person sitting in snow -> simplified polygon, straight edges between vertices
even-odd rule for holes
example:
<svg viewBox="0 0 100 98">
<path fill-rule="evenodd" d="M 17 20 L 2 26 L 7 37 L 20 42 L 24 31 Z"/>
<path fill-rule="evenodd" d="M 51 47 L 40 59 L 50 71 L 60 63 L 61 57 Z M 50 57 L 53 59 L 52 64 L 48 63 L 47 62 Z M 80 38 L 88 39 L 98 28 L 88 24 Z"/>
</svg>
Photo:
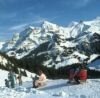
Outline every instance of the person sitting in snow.
<svg viewBox="0 0 100 98">
<path fill-rule="evenodd" d="M 5 79 L 5 86 L 9 88 L 9 80 Z"/>
<path fill-rule="evenodd" d="M 22 84 L 22 77 L 21 73 L 20 73 L 17 78 L 18 80 L 19 86 L 23 85 Z"/>
<path fill-rule="evenodd" d="M 42 70 L 39 70 L 39 77 L 35 76 L 35 78 L 33 80 L 33 87 L 37 88 L 38 87 L 45 85 L 47 79 L 45 74 L 44 74 Z"/>
<path fill-rule="evenodd" d="M 85 82 L 87 79 L 87 71 L 84 64 L 81 64 L 77 65 L 74 67 L 70 69 L 69 78 L 69 83 L 74 83 L 79 84 Z"/>
</svg>

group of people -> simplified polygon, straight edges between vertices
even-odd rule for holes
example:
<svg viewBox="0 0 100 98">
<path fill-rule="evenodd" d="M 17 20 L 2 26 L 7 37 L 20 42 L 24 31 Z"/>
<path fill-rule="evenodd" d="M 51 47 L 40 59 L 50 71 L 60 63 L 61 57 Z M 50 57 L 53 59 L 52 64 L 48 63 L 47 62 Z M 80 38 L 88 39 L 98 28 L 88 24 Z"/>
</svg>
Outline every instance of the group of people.
<svg viewBox="0 0 100 98">
<path fill-rule="evenodd" d="M 16 83 L 17 85 L 17 81 L 18 79 L 18 84 L 21 85 L 22 85 L 22 75 L 20 73 L 17 77 L 16 74 L 12 71 L 11 70 L 8 74 L 8 79 L 5 79 L 5 86 L 9 88 L 15 88 Z"/>
<path fill-rule="evenodd" d="M 87 69 L 85 63 L 82 64 L 78 64 L 73 66 L 69 66 L 71 67 L 67 70 L 69 70 L 68 73 L 68 80 L 70 80 L 66 83 L 77 84 L 85 83 L 87 79 Z M 33 88 L 35 88 L 45 85 L 47 81 L 47 77 L 46 76 L 41 69 L 40 71 L 39 69 L 39 76 L 35 76 L 33 79 Z"/>
<path fill-rule="evenodd" d="M 16 74 L 12 71 L 11 70 L 8 74 L 8 79 L 5 79 L 5 86 L 9 88 L 15 88 L 16 83 L 17 85 L 17 79 L 18 81 L 19 86 L 23 85 L 22 84 L 22 76 L 20 73 L 17 77 Z M 32 76 L 33 82 L 33 87 L 36 88 L 40 86 L 43 86 L 45 84 L 47 79 L 45 74 L 44 74 L 42 70 L 39 70 L 38 72 L 39 76 L 36 75 L 34 78 Z"/>
<path fill-rule="evenodd" d="M 87 78 L 87 70 L 85 64 L 83 63 L 84 64 L 79 64 L 72 66 L 70 66 L 70 68 L 68 70 L 69 77 L 67 78 L 69 79 L 68 83 L 77 84 L 83 83 L 86 82 Z M 20 85 L 22 85 L 22 78 L 20 73 L 17 78 L 15 74 L 15 73 L 11 71 L 8 73 L 8 79 L 5 79 L 5 83 L 6 87 L 14 88 L 17 80 L 18 78 L 19 84 Z M 47 81 L 47 77 L 46 76 L 41 69 L 40 71 L 39 69 L 38 73 L 39 74 L 34 77 L 32 77 L 33 81 L 33 88 L 35 88 L 45 85 Z"/>
<path fill-rule="evenodd" d="M 69 79 L 68 83 L 77 84 L 83 83 L 86 82 L 87 78 L 87 69 L 85 65 L 85 63 L 81 64 L 78 64 L 71 67 L 70 66 L 69 73 Z"/>
</svg>

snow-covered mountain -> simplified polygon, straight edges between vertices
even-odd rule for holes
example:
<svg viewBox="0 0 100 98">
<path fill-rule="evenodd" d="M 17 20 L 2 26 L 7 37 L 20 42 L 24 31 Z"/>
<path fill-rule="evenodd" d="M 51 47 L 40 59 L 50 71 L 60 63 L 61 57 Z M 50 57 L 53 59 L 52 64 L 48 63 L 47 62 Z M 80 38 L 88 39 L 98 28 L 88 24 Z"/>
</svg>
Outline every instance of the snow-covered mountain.
<svg viewBox="0 0 100 98">
<path fill-rule="evenodd" d="M 38 59 L 42 57 L 42 58 L 39 62 L 44 65 L 50 67 L 55 66 L 55 68 L 59 68 L 60 67 L 77 63 L 81 63 L 85 60 L 89 59 L 92 54 L 100 54 L 100 18 L 97 18 L 91 21 L 87 21 L 73 22 L 66 27 L 59 26 L 55 24 L 45 21 L 43 23 L 40 27 L 36 27 L 30 26 L 20 33 L 16 33 L 11 40 L 5 43 L 2 48 L 2 51 L 7 53 L 10 56 L 14 56 L 19 59 L 24 58 L 22 57 L 29 58 L 33 58 L 33 62 L 36 57 Z"/>
</svg>

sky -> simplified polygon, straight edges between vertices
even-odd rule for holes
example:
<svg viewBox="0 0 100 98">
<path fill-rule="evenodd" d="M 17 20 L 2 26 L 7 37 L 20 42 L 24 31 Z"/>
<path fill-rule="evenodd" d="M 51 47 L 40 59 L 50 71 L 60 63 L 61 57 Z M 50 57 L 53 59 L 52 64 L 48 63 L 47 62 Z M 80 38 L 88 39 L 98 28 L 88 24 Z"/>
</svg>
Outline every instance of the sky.
<svg viewBox="0 0 100 98">
<path fill-rule="evenodd" d="M 0 0 L 0 41 L 5 41 L 11 39 L 14 33 L 19 32 L 29 25 L 33 25 L 36 26 L 40 24 L 44 21 L 49 21 L 53 23 L 55 23 L 62 26 L 67 26 L 70 22 L 75 21 L 86 20 L 90 20 L 95 19 L 95 18 L 100 16 L 100 0 Z"/>
</svg>

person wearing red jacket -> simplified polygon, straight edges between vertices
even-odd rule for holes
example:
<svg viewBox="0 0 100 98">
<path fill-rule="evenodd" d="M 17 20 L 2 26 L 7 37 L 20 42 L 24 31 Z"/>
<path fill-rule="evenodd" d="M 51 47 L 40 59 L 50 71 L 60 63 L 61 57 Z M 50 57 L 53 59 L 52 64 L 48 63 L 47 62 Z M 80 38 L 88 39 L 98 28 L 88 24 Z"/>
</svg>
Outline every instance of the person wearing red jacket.
<svg viewBox="0 0 100 98">
<path fill-rule="evenodd" d="M 81 67 L 79 71 L 74 78 L 76 82 L 81 83 L 82 83 L 86 82 L 87 78 L 87 68 L 86 70 L 85 65 L 80 65 Z"/>
<path fill-rule="evenodd" d="M 76 65 L 76 66 L 71 68 L 69 74 L 69 83 L 73 83 L 78 84 L 85 82 L 87 78 L 87 71 L 85 67 L 85 65 L 81 64 L 80 65 Z"/>
</svg>

